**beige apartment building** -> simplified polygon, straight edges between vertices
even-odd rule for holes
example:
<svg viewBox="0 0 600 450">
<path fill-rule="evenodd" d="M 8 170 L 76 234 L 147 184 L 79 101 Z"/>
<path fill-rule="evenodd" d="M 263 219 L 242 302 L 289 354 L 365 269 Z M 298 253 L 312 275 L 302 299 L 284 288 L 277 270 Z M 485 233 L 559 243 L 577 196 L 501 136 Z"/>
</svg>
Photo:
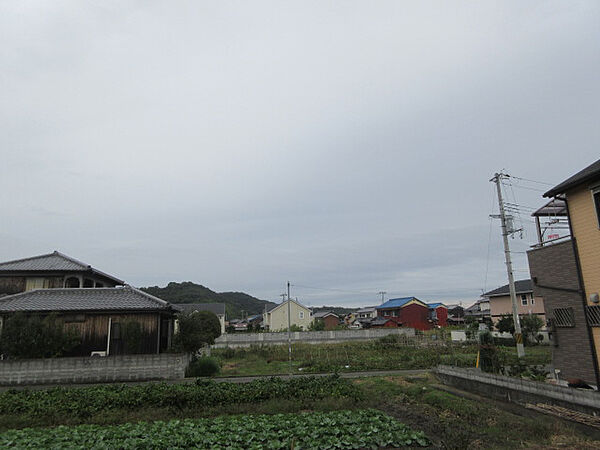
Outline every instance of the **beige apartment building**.
<svg viewBox="0 0 600 450">
<path fill-rule="evenodd" d="M 562 379 L 579 378 L 600 386 L 600 217 L 600 159 L 545 193 L 544 197 L 551 198 L 549 202 L 533 214 L 537 222 L 538 242 L 528 253 L 530 271 L 534 284 L 534 291 L 544 296 L 553 342 L 553 366 Z M 558 231 L 546 232 L 556 226 Z"/>
<path fill-rule="evenodd" d="M 289 300 L 274 306 L 263 314 L 263 324 L 266 329 L 273 332 L 278 331 L 285 331 L 288 327 L 288 304 L 289 302 L 290 316 L 289 324 L 301 327 L 304 331 L 308 329 L 313 321 L 312 312 L 311 310 L 298 302 L 294 300 Z"/>
<path fill-rule="evenodd" d="M 515 288 L 519 315 L 537 315 L 546 323 L 544 304 L 544 299 L 540 296 L 535 296 L 531 279 L 515 281 Z M 489 301 L 491 319 L 495 325 L 503 316 L 512 316 L 512 304 L 508 284 L 485 293 L 484 295 Z"/>
</svg>

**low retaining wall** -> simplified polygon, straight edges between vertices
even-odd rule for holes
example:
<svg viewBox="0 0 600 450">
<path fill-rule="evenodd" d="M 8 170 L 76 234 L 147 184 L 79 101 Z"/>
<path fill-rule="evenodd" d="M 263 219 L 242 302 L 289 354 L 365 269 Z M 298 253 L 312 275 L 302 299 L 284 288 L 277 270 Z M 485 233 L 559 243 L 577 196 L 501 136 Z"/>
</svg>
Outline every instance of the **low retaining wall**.
<svg viewBox="0 0 600 450">
<path fill-rule="evenodd" d="M 415 337 L 415 330 L 412 328 L 392 328 L 388 329 L 383 328 L 379 329 L 353 330 L 318 331 L 298 332 L 291 332 L 291 341 L 294 343 L 307 343 L 311 344 L 328 343 L 339 343 L 351 341 L 367 341 L 372 340 L 389 335 L 400 335 L 408 337 Z M 265 333 L 228 333 L 217 338 L 212 348 L 239 347 L 247 347 L 253 345 L 282 345 L 288 342 L 288 332 L 275 332 L 269 333 Z"/>
<path fill-rule="evenodd" d="M 185 377 L 185 369 L 188 363 L 188 356 L 184 354 L 169 354 L 130 355 L 101 357 L 78 357 L 0 361 L 0 385 L 64 384 L 79 383 L 92 383 L 180 379 Z"/>
<path fill-rule="evenodd" d="M 471 392 L 498 399 L 521 404 L 535 404 L 540 403 L 559 406 L 589 414 L 596 415 L 600 414 L 600 392 L 582 390 L 521 379 L 486 373 L 476 369 L 466 369 L 447 366 L 438 366 L 435 371 L 436 375 L 446 384 Z"/>
</svg>

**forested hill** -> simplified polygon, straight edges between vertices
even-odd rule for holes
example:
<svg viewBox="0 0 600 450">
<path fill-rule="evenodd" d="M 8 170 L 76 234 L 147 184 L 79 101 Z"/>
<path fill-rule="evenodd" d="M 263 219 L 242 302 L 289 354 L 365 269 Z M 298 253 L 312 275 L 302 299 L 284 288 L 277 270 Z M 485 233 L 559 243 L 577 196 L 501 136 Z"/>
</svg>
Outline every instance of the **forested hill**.
<svg viewBox="0 0 600 450">
<path fill-rule="evenodd" d="M 150 294 L 172 303 L 224 303 L 226 307 L 227 319 L 241 318 L 243 310 L 245 315 L 263 314 L 266 305 L 267 309 L 275 303 L 256 298 L 241 292 L 227 292 L 217 293 L 206 287 L 192 282 L 171 282 L 165 287 L 152 286 L 139 288 Z"/>
</svg>

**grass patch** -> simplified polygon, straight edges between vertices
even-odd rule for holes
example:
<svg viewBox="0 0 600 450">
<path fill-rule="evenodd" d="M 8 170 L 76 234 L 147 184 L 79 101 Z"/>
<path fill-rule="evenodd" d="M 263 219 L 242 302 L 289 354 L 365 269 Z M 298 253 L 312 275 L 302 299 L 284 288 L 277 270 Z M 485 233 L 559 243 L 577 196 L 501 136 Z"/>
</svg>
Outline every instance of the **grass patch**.
<svg viewBox="0 0 600 450">
<path fill-rule="evenodd" d="M 557 441 L 564 441 L 569 448 L 598 448 L 600 441 L 592 441 L 569 424 L 549 416 L 535 415 L 524 409 L 522 416 L 498 407 L 496 403 L 490 400 L 478 401 L 460 397 L 437 389 L 432 385 L 436 382 L 430 375 L 409 381 L 395 382 L 394 377 L 365 379 L 358 385 L 372 396 L 388 395 L 388 400 L 379 408 L 433 437 L 437 436 L 437 445 L 444 448 L 462 449 L 467 448 L 499 448 L 546 447 Z"/>
<path fill-rule="evenodd" d="M 347 372 L 373 370 L 426 369 L 442 364 L 452 365 L 460 367 L 474 367 L 476 362 L 478 346 L 471 344 L 453 344 L 441 341 L 437 346 L 415 346 L 400 342 L 390 342 L 375 341 L 371 342 L 355 342 L 336 344 L 292 344 L 292 373 L 303 373 Z M 255 346 L 247 348 L 213 350 L 213 356 L 218 359 L 222 368 L 221 375 L 226 376 L 241 376 L 283 374 L 289 373 L 288 354 L 288 346 Z M 527 347 L 525 363 L 539 365 L 549 364 L 551 357 L 551 349 L 547 346 Z M 515 347 L 497 347 L 508 364 L 515 364 L 518 360 Z"/>
</svg>

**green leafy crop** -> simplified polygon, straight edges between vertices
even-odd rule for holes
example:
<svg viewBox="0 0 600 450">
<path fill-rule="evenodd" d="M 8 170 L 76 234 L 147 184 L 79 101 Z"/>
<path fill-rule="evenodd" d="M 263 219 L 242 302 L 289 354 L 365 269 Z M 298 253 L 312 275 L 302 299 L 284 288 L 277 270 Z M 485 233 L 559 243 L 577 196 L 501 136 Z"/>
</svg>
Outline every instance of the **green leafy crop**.
<svg viewBox="0 0 600 450">
<path fill-rule="evenodd" d="M 38 448 L 55 449 L 60 448 L 103 449 L 153 449 L 160 448 L 179 449 L 190 448 L 223 449 L 349 449 L 410 446 L 424 446 L 430 444 L 423 433 L 413 431 L 403 424 L 377 410 L 358 410 L 321 413 L 262 415 L 223 416 L 212 419 L 187 419 L 162 422 L 126 424 L 114 426 L 82 425 L 72 427 L 60 426 L 55 428 L 11 430 L 0 435 L 0 448 Z"/>
<path fill-rule="evenodd" d="M 207 407 L 232 404 L 257 403 L 273 399 L 299 399 L 316 400 L 330 397 L 360 399 L 362 395 L 349 381 L 335 375 L 323 377 L 307 377 L 287 379 L 275 378 L 260 379 L 247 383 L 220 383 L 199 379 L 196 384 L 177 384 L 155 383 L 134 386 L 118 385 L 78 388 L 53 388 L 45 390 L 13 390 L 0 393 L 0 414 L 65 415 L 82 419 L 104 411 L 119 409 L 132 410 L 145 407 L 179 408 Z"/>
</svg>

